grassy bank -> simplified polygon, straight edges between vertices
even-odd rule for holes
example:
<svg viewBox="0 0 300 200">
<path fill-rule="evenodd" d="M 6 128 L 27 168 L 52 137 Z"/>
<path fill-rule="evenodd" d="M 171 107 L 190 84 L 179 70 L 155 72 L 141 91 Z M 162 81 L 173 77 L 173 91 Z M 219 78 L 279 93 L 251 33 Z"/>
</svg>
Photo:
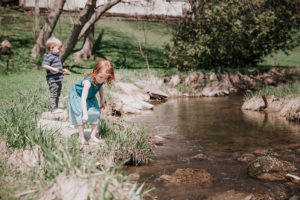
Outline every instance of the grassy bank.
<svg viewBox="0 0 300 200">
<path fill-rule="evenodd" d="M 0 197 L 4 199 L 35 199 L 47 194 L 48 190 L 56 184 L 61 176 L 68 180 L 77 177 L 98 177 L 93 186 L 95 190 L 91 191 L 90 196 L 102 196 L 102 199 L 142 199 L 146 191 L 141 189 L 134 182 L 130 181 L 130 177 L 123 174 L 121 165 L 125 163 L 138 164 L 143 164 L 149 161 L 151 154 L 151 146 L 149 138 L 143 129 L 127 124 L 121 120 L 115 120 L 113 121 L 105 120 L 99 128 L 99 132 L 102 138 L 106 141 L 106 145 L 101 145 L 93 149 L 84 150 L 78 146 L 76 137 L 66 138 L 63 137 L 55 131 L 45 131 L 37 128 L 37 122 L 42 112 L 48 111 L 48 87 L 45 80 L 45 74 L 44 70 L 27 70 L 26 72 L 18 73 L 11 75 L 0 75 L 0 128 L 1 130 L 0 141 L 5 141 L 0 148 L 1 152 L 0 174 Z M 66 96 L 73 84 L 82 78 L 85 70 L 65 77 L 63 85 L 62 96 Z M 39 155 L 38 161 L 32 166 L 27 169 L 26 165 L 22 161 L 22 156 L 28 151 Z M 25 191 L 32 191 L 27 194 L 21 194 Z M 110 88 L 105 88 L 106 93 Z M 61 198 L 56 192 L 57 198 Z"/>
<path fill-rule="evenodd" d="M 297 82 L 290 84 L 282 85 L 275 87 L 266 87 L 258 91 L 253 92 L 245 94 L 245 99 L 249 99 L 256 96 L 263 96 L 261 95 L 269 96 L 274 95 L 274 96 L 282 98 L 288 96 L 292 97 L 296 97 L 300 96 L 300 83 L 298 80 Z"/>
</svg>

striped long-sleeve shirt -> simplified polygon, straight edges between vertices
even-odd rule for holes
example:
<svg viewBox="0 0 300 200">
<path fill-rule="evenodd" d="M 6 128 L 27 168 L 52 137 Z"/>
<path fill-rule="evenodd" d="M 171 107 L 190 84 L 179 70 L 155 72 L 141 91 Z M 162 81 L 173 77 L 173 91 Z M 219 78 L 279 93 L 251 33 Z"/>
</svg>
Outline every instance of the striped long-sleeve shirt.
<svg viewBox="0 0 300 200">
<path fill-rule="evenodd" d="M 50 67 L 56 68 L 61 70 L 63 69 L 61 61 L 58 55 L 55 54 L 51 52 L 49 52 L 45 57 L 42 64 L 43 65 L 52 66 Z M 57 82 L 59 82 L 63 80 L 63 74 L 61 73 L 57 73 L 53 71 L 49 70 L 46 70 L 47 74 L 46 75 L 46 79 L 48 83 Z"/>
</svg>

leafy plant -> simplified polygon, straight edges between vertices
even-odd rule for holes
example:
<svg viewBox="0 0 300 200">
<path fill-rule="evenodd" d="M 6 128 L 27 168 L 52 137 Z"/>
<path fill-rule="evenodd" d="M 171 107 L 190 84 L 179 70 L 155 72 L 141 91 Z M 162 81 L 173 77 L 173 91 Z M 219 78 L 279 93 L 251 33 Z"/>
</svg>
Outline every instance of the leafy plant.
<svg viewBox="0 0 300 200">
<path fill-rule="evenodd" d="M 254 1 L 248 0 L 226 0 L 222 1 L 214 0 L 210 1 L 198 0 L 190 0 L 195 4 L 191 4 L 193 12 L 191 12 L 175 30 L 173 34 L 172 45 L 168 45 L 166 49 L 168 58 L 167 65 L 173 67 L 183 70 L 194 68 L 211 69 L 234 67 L 235 68 L 244 67 L 248 65 L 254 65 L 260 62 L 264 56 L 279 50 L 284 50 L 285 54 L 289 50 L 299 45 L 300 37 L 297 33 L 299 29 L 297 21 L 299 18 L 299 8 L 298 1 L 291 1 L 281 0 L 277 1 L 267 0 L 258 0 Z"/>
</svg>

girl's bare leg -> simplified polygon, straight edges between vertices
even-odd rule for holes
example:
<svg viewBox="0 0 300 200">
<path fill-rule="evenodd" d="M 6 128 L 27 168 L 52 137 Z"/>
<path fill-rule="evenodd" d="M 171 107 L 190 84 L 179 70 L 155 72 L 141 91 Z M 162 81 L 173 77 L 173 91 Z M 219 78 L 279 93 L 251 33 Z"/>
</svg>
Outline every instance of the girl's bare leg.
<svg viewBox="0 0 300 200">
<path fill-rule="evenodd" d="M 79 137 L 79 142 L 83 145 L 85 145 L 89 143 L 85 140 L 84 135 L 84 125 L 78 125 Z"/>
<path fill-rule="evenodd" d="M 91 141 L 92 140 L 94 142 L 98 143 L 102 143 L 102 141 L 96 137 L 96 133 L 98 132 L 98 124 L 92 124 Z"/>
</svg>

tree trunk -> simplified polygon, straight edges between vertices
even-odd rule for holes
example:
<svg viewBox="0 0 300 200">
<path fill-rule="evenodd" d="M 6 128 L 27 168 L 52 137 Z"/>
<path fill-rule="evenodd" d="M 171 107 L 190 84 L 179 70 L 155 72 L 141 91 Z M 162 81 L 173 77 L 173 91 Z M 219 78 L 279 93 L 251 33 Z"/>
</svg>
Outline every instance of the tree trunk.
<svg viewBox="0 0 300 200">
<path fill-rule="evenodd" d="M 191 7 L 191 9 L 193 16 L 194 20 L 199 18 L 199 16 L 201 16 L 203 9 L 204 5 L 206 4 L 207 0 L 188 0 Z"/>
<path fill-rule="evenodd" d="M 20 7 L 24 7 L 25 3 L 25 0 L 19 0 L 19 5 Z M 0 0 L 0 1 L 1 1 L 2 0 Z"/>
<path fill-rule="evenodd" d="M 39 0 L 35 0 L 35 4 L 34 17 L 33 35 L 33 39 L 35 42 L 40 31 L 40 25 L 39 27 L 40 21 L 40 17 L 39 17 L 40 15 Z"/>
<path fill-rule="evenodd" d="M 83 60 L 87 60 L 91 58 L 93 58 L 92 49 L 93 51 L 94 37 L 94 23 L 88 30 L 85 36 L 84 44 L 80 51 L 79 51 L 74 54 L 76 62 L 77 60 L 78 62 L 81 58 L 81 56 Z"/>
<path fill-rule="evenodd" d="M 45 46 L 46 42 L 50 37 L 55 27 L 59 17 L 61 13 L 66 0 L 56 0 L 54 3 L 52 8 L 46 20 L 46 22 L 39 34 L 39 37 L 38 37 L 32 50 L 31 51 L 31 55 L 32 57 L 36 57 L 43 54 L 45 51 Z"/>
<path fill-rule="evenodd" d="M 61 61 L 64 62 L 67 57 L 71 54 L 78 40 L 78 37 L 82 28 L 84 25 L 90 18 L 93 13 L 96 6 L 96 0 L 88 0 L 84 8 L 80 13 L 80 15 L 78 19 L 76 19 L 72 28 L 64 45 L 61 51 L 60 56 Z"/>
<path fill-rule="evenodd" d="M 102 15 L 108 10 L 112 7 L 122 1 L 120 0 L 111 0 L 109 1 L 98 8 L 97 9 L 93 14 L 89 20 L 84 26 L 81 31 L 79 35 L 78 40 L 82 37 L 89 28 L 92 25 L 98 20 L 99 20 Z"/>
</svg>

